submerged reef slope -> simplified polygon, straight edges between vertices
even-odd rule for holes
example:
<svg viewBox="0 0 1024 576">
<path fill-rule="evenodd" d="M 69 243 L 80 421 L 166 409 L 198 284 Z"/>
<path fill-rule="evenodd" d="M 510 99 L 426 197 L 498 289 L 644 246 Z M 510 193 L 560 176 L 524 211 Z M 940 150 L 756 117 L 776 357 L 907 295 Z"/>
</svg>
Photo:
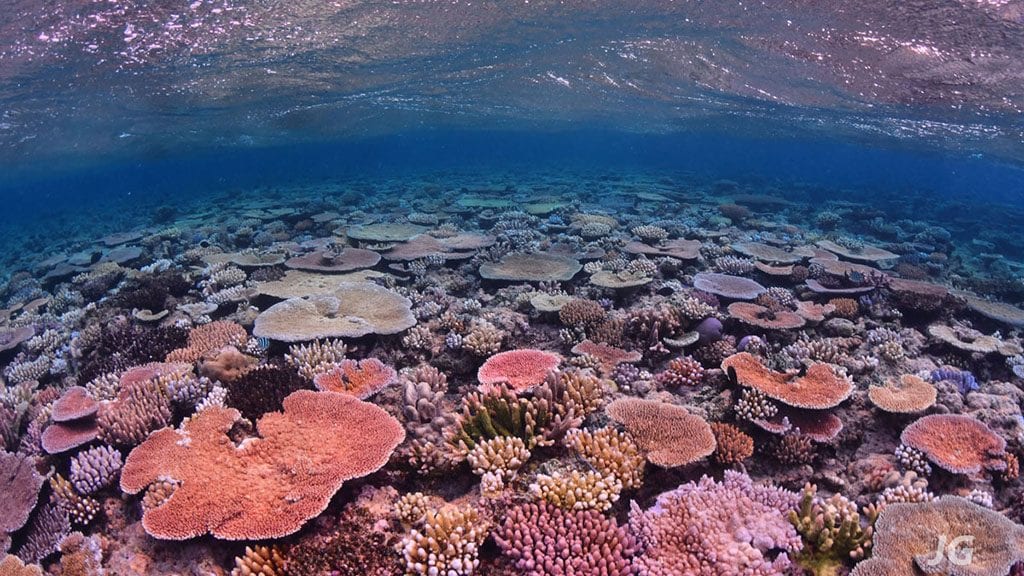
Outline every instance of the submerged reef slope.
<svg viewBox="0 0 1024 576">
<path fill-rule="evenodd" d="M 166 221 L 100 230 L 82 225 L 44 250 L 20 253 L 0 283 L 0 503 L 1 572 L 8 574 L 122 575 L 213 574 L 280 576 L 757 576 L 807 574 L 814 576 L 1004 576 L 1024 573 L 1024 492 L 1018 467 L 1024 438 L 1023 248 L 1018 237 L 966 225 L 939 202 L 925 207 L 823 198 L 819 188 L 701 180 L 686 174 L 446 174 L 391 179 L 320 182 L 195 204 Z"/>
</svg>

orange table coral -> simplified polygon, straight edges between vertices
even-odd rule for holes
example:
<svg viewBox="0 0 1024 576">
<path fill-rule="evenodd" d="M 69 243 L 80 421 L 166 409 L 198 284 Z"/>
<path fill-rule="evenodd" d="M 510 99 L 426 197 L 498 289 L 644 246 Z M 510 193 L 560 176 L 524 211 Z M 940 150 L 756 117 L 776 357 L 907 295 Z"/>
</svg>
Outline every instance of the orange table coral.
<svg viewBox="0 0 1024 576">
<path fill-rule="evenodd" d="M 170 498 L 158 506 L 145 510 L 142 523 L 148 534 L 161 539 L 183 540 L 209 533 L 218 538 L 236 540 L 277 538 L 296 532 L 307 520 L 321 514 L 344 481 L 379 470 L 406 434 L 398 421 L 376 406 L 346 394 L 300 390 L 284 399 L 284 412 L 268 413 L 256 424 L 260 437 L 247 439 L 237 444 L 226 434 L 241 417 L 236 409 L 210 406 L 186 421 L 181 430 L 166 428 L 156 432 L 129 454 L 122 471 L 121 489 L 134 495 L 158 480 L 169 478 L 181 483 Z"/>
</svg>

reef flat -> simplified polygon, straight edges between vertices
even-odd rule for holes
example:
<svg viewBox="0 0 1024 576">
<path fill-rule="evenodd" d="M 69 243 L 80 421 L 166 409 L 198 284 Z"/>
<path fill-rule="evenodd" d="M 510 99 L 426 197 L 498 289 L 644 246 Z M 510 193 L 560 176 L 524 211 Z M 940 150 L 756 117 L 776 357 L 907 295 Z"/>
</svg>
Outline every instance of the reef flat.
<svg viewBox="0 0 1024 576">
<path fill-rule="evenodd" d="M 553 172 L 445 173 L 302 183 L 200 197 L 110 219 L 60 222 L 63 234 L 31 234 L 8 226 L 0 308 L 0 511 L 1 574 L 126 575 L 595 575 L 708 576 L 965 574 L 992 576 L 1024 573 L 1024 501 L 1018 461 L 1024 441 L 1023 249 L 1019 209 L 900 194 L 883 196 L 789 184 L 704 179 L 688 173 Z"/>
</svg>

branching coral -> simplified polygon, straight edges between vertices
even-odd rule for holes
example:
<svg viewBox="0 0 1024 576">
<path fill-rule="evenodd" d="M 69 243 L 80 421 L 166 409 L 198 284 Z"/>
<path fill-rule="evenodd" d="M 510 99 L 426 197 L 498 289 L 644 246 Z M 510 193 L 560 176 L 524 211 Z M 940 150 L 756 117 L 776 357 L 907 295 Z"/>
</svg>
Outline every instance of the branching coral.
<svg viewBox="0 0 1024 576">
<path fill-rule="evenodd" d="M 613 428 L 603 428 L 596 431 L 574 429 L 565 436 L 565 444 L 572 449 L 590 466 L 603 475 L 615 478 L 622 485 L 623 489 L 635 489 L 640 487 L 642 482 L 645 459 L 637 446 L 626 434 Z"/>
<path fill-rule="evenodd" d="M 548 445 L 561 438 L 569 430 L 579 425 L 584 417 L 598 408 L 603 400 L 603 380 L 584 372 L 568 370 L 551 372 L 533 391 L 532 395 L 520 397 L 503 384 L 490 386 L 484 391 L 471 392 L 464 397 L 461 414 L 448 434 L 449 441 L 468 453 L 481 440 L 504 436 L 519 437 L 530 450 L 537 445 Z"/>
<path fill-rule="evenodd" d="M 864 519 L 855 504 L 838 493 L 826 499 L 817 496 L 817 486 L 807 485 L 803 491 L 799 507 L 789 511 L 788 519 L 797 529 L 804 541 L 804 548 L 796 559 L 801 566 L 809 570 L 816 576 L 832 576 L 840 574 L 841 567 L 850 562 L 862 559 L 870 548 L 873 531 L 872 526 L 879 513 L 878 507 L 870 506 L 863 509 Z"/>
<path fill-rule="evenodd" d="M 439 511 L 429 511 L 423 519 L 421 528 L 413 529 L 402 539 L 401 552 L 405 561 L 407 575 L 426 576 L 440 575 L 453 576 L 471 576 L 479 565 L 479 548 L 488 534 L 489 526 L 480 517 L 475 509 L 447 507 Z"/>
<path fill-rule="evenodd" d="M 618 499 L 623 485 L 613 476 L 607 476 L 595 471 L 582 472 L 573 470 L 567 474 L 538 475 L 536 481 L 530 485 L 530 491 L 538 498 L 563 509 L 572 510 L 590 510 L 607 511 Z"/>
<path fill-rule="evenodd" d="M 504 480 L 510 480 L 529 458 L 530 453 L 522 439 L 516 437 L 501 436 L 481 441 L 467 454 L 467 460 L 475 473 L 481 475 L 488 473 L 498 474 Z"/>
<path fill-rule="evenodd" d="M 313 380 L 317 374 L 329 371 L 333 366 L 345 359 L 347 347 L 341 339 L 326 339 L 324 340 L 316 340 L 312 342 L 292 345 L 289 349 L 289 353 L 285 355 L 285 360 L 290 364 L 295 367 L 299 374 L 308 380 Z"/>
<path fill-rule="evenodd" d="M 644 512 L 633 502 L 630 514 L 630 528 L 645 547 L 645 553 L 636 559 L 644 575 L 657 576 L 780 576 L 788 574 L 792 564 L 788 554 L 798 554 L 802 548 L 801 538 L 786 518 L 787 512 L 799 503 L 799 495 L 771 486 L 755 485 L 747 475 L 727 470 L 722 482 L 718 483 L 706 476 L 696 483 L 687 483 L 672 491 L 661 494 L 653 507 Z"/>
<path fill-rule="evenodd" d="M 637 541 L 628 532 L 595 510 L 565 510 L 545 502 L 522 504 L 510 510 L 501 526 L 496 529 L 495 538 L 504 554 L 514 560 L 516 568 L 525 576 L 631 576 L 639 573 L 639 568 L 633 564 L 632 557 L 638 550 Z"/>
<path fill-rule="evenodd" d="M 753 455 L 754 445 L 753 438 L 735 426 L 720 422 L 711 422 L 710 426 L 716 441 L 716 448 L 713 458 L 719 465 L 730 466 L 740 463 Z"/>
</svg>

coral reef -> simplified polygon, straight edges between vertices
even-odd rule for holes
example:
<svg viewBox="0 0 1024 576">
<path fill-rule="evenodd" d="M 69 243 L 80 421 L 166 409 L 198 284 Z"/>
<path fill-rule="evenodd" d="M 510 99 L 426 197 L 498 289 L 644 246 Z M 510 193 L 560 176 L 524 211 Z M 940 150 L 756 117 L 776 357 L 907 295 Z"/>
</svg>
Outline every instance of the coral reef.
<svg viewBox="0 0 1024 576">
<path fill-rule="evenodd" d="M 185 200 L 128 230 L 116 219 L 98 239 L 70 226 L 58 250 L 9 254 L 19 267 L 0 271 L 0 477 L 2 571 L 57 574 L 412 575 L 822 576 L 916 574 L 938 535 L 981 524 L 970 569 L 944 564 L 935 573 L 1005 576 L 1019 561 L 1024 498 L 1018 462 L 1024 448 L 1024 292 L 1018 278 L 1024 246 L 993 225 L 965 240 L 971 216 L 957 207 L 956 217 L 916 200 L 871 206 L 868 199 L 822 200 L 816 186 L 792 186 L 783 200 L 767 182 L 706 182 L 694 175 L 609 174 L 482 180 L 447 172 L 414 182 L 404 179 L 302 184 L 219 200 L 214 209 Z"/>
</svg>

